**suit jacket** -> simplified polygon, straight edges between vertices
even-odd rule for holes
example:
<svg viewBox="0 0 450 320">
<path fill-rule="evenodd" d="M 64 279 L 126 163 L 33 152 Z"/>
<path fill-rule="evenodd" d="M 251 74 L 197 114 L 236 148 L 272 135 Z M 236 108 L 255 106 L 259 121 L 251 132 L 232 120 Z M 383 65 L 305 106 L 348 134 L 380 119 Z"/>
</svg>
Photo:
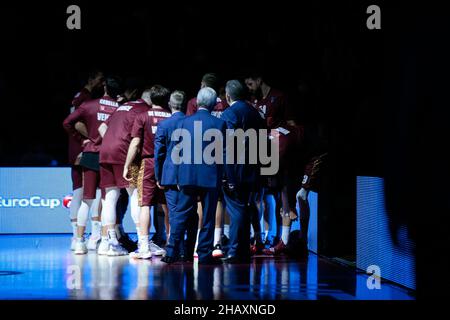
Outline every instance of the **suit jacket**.
<svg viewBox="0 0 450 320">
<path fill-rule="evenodd" d="M 257 110 L 245 101 L 240 100 L 234 103 L 221 114 L 221 119 L 225 121 L 228 129 L 242 129 L 244 132 L 249 129 L 256 129 L 256 146 L 254 146 L 258 153 L 259 147 L 258 149 L 259 134 L 258 130 L 266 128 L 264 121 Z M 259 157 L 257 154 L 257 164 L 249 164 L 249 157 L 250 143 L 255 144 L 255 142 L 252 143 L 250 139 L 246 138 L 244 146 L 244 153 L 240 155 L 242 159 L 245 154 L 245 164 L 237 164 L 237 148 L 235 145 L 235 159 L 234 164 L 226 164 L 225 177 L 228 183 L 232 183 L 238 185 L 243 183 L 252 184 L 257 182 L 259 177 Z"/>
<path fill-rule="evenodd" d="M 180 125 L 183 119 L 186 117 L 184 113 L 180 112 L 176 112 L 169 118 L 160 122 L 157 127 L 157 130 L 155 136 L 155 176 L 160 185 L 177 185 L 176 168 L 172 160 L 172 151 L 177 142 L 171 140 L 172 134 Z"/>
<path fill-rule="evenodd" d="M 210 129 L 215 129 L 220 133 L 222 141 L 220 145 L 221 147 L 221 152 L 225 157 L 225 142 L 226 126 L 225 122 L 213 116 L 206 109 L 199 109 L 196 113 L 183 119 L 180 128 L 184 129 L 189 133 L 189 137 L 182 137 L 190 144 L 189 148 L 182 147 L 180 154 L 184 160 L 177 166 L 177 181 L 180 186 L 189 186 L 207 188 L 218 188 L 222 185 L 223 165 L 223 157 L 220 163 L 214 162 L 210 164 L 205 163 L 203 156 L 206 147 L 213 143 L 210 141 L 203 141 L 204 132 Z M 194 124 L 201 125 L 201 130 L 198 130 L 196 137 L 194 134 Z M 196 164 L 195 158 L 201 159 L 200 163 Z M 187 146 L 187 144 L 179 144 L 177 148 L 182 145 Z M 196 143 L 198 147 L 196 150 Z"/>
</svg>

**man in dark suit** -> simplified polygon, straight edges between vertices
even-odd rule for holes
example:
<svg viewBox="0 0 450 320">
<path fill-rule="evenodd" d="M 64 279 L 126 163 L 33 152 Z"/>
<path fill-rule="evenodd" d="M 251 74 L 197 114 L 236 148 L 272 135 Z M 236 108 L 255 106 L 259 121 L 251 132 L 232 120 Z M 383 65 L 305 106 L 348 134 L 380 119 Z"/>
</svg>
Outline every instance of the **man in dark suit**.
<svg viewBox="0 0 450 320">
<path fill-rule="evenodd" d="M 209 264 L 222 263 L 212 257 L 215 218 L 219 189 L 222 183 L 224 152 L 226 128 L 226 123 L 210 114 L 216 103 L 217 95 L 213 88 L 205 87 L 200 90 L 197 96 L 198 112 L 182 120 L 178 129 L 173 132 L 172 139 L 177 142 L 182 138 L 181 142 L 174 147 L 170 155 L 171 161 L 175 164 L 174 177 L 180 191 L 176 193 L 176 220 L 171 220 L 170 244 L 166 256 L 162 261 L 170 263 L 176 261 L 176 257 L 170 254 L 176 254 L 176 250 L 180 245 L 188 222 L 192 215 L 196 215 L 197 209 L 197 199 L 200 197 L 203 209 L 202 227 L 199 233 L 197 251 L 199 264 Z"/>
<path fill-rule="evenodd" d="M 171 117 L 159 123 L 155 137 L 155 175 L 158 187 L 164 190 L 169 211 L 169 222 L 172 227 L 177 225 L 179 216 L 176 211 L 177 198 L 179 190 L 177 186 L 176 167 L 172 160 L 171 154 L 176 142 L 172 140 L 172 134 L 178 128 L 185 117 L 182 109 L 185 96 L 184 92 L 178 91 L 174 91 L 170 97 L 169 106 L 172 113 Z M 184 240 L 184 232 L 181 236 L 180 243 L 180 247 L 175 250 L 173 238 L 169 237 L 168 243 L 166 247 L 166 256 L 162 260 L 166 262 L 174 262 L 183 256 L 186 262 L 192 257 L 195 244 L 198 219 L 198 215 L 191 215 L 187 221 L 187 240 L 185 244 Z"/>
<path fill-rule="evenodd" d="M 264 121 L 259 114 L 258 111 L 244 100 L 245 90 L 242 84 L 237 80 L 229 80 L 226 85 L 226 97 L 230 107 L 222 113 L 221 119 L 225 121 L 228 129 L 231 129 L 228 134 L 227 141 L 227 155 L 234 154 L 233 159 L 227 159 L 227 163 L 225 167 L 226 174 L 224 186 L 224 194 L 227 212 L 229 213 L 231 221 L 229 235 L 229 250 L 224 262 L 233 263 L 248 262 L 250 259 L 250 197 L 252 192 L 257 184 L 259 175 L 258 154 L 259 129 L 265 128 Z M 234 144 L 229 143 L 233 140 L 230 139 L 231 131 L 234 140 Z"/>
</svg>

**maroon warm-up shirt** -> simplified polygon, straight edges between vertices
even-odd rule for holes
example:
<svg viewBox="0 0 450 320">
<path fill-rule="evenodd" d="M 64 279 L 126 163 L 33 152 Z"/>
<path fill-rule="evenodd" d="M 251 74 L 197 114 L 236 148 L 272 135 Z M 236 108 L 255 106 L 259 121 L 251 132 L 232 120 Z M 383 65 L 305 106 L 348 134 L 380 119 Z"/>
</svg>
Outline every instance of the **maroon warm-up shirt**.
<svg viewBox="0 0 450 320">
<path fill-rule="evenodd" d="M 286 125 L 286 121 L 290 115 L 285 95 L 280 91 L 276 89 L 271 88 L 266 98 L 262 98 L 259 100 L 254 100 L 254 105 L 266 121 L 266 123 L 269 129 L 275 129 Z"/>
<path fill-rule="evenodd" d="M 103 138 L 100 148 L 100 163 L 119 164 L 123 164 L 125 163 L 128 150 L 132 138 L 131 134 L 134 122 L 137 116 L 141 113 L 148 111 L 150 107 L 143 99 L 138 99 L 140 100 L 128 102 L 118 108 L 105 123 L 109 126 Z"/>
<path fill-rule="evenodd" d="M 150 157 L 154 156 L 154 138 L 157 128 L 158 123 L 163 120 L 170 117 L 171 113 L 164 109 L 153 107 L 146 112 L 141 113 L 137 115 L 132 128 L 131 134 L 132 138 L 137 137 L 141 138 L 142 151 L 141 154 L 142 157 Z"/>
<path fill-rule="evenodd" d="M 99 126 L 113 114 L 119 106 L 115 100 L 107 96 L 103 96 L 102 98 L 88 101 L 84 103 L 64 120 L 63 125 L 66 130 L 73 136 L 80 140 L 83 139 L 79 133 L 75 129 L 75 125 L 77 122 L 81 122 L 85 124 L 87 128 L 89 142 L 84 146 L 83 152 L 99 152 L 101 142 L 101 138 L 98 131 Z"/>
<path fill-rule="evenodd" d="M 211 113 L 212 115 L 218 117 L 216 118 L 220 118 L 221 115 L 225 110 L 228 106 L 227 102 L 218 98 L 217 99 L 217 103 L 214 107 L 213 111 Z M 186 115 L 189 116 L 195 113 L 198 109 L 197 102 L 196 98 L 193 98 L 188 101 Z"/>
<path fill-rule="evenodd" d="M 83 142 L 72 135 L 69 135 L 68 146 L 68 158 L 69 164 L 74 164 L 78 155 L 82 152 L 82 148 L 81 143 Z M 90 91 L 83 87 L 80 92 L 75 95 L 72 101 L 72 106 L 70 110 L 71 113 L 75 111 L 81 104 L 92 99 Z"/>
</svg>

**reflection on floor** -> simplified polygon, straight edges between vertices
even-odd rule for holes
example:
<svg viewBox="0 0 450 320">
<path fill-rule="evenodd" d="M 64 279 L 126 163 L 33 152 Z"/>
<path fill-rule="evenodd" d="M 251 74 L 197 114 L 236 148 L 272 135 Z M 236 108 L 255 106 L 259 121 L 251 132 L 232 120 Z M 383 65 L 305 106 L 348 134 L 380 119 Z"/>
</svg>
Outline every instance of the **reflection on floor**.
<svg viewBox="0 0 450 320">
<path fill-rule="evenodd" d="M 76 256 L 69 250 L 70 236 L 66 235 L 0 235 L 0 299 L 136 299 L 158 299 L 169 300 L 202 299 L 234 300 L 287 299 L 292 300 L 341 299 L 345 300 L 360 299 L 407 300 L 414 299 L 405 289 L 383 282 L 380 290 L 368 290 L 367 285 L 367 275 L 336 264 L 310 253 L 309 257 L 303 261 L 296 261 L 283 258 L 254 258 L 251 264 L 241 265 L 197 266 L 197 263 L 168 265 L 155 258 L 149 261 L 134 261 L 126 257 L 102 257 L 93 253 L 83 256 Z"/>
</svg>

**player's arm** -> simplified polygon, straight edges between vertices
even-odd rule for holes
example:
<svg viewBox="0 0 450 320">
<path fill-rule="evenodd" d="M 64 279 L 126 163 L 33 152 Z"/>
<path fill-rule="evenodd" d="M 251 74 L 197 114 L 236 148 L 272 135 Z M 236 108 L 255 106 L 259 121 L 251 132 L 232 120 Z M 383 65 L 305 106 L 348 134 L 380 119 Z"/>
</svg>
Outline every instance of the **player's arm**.
<svg viewBox="0 0 450 320">
<path fill-rule="evenodd" d="M 88 131 L 86 126 L 83 122 L 77 121 L 74 126 L 75 130 L 79 133 L 84 137 L 88 138 Z"/>
<path fill-rule="evenodd" d="M 81 142 L 82 142 L 86 139 L 85 138 L 82 133 L 79 132 L 76 127 L 76 124 L 83 121 L 83 116 L 84 108 L 80 107 L 66 117 L 67 118 L 63 121 L 63 125 L 64 129 L 68 132 L 68 134 L 74 137 Z M 86 136 L 88 135 L 86 129 Z"/>
<path fill-rule="evenodd" d="M 141 140 L 139 137 L 134 137 L 131 141 L 130 145 L 128 149 L 126 160 L 124 167 L 123 176 L 127 181 L 131 181 L 131 178 L 128 177 L 128 171 L 130 166 L 133 162 L 135 159 L 138 152 Z"/>
<path fill-rule="evenodd" d="M 129 146 L 125 163 L 124 167 L 123 176 L 128 182 L 132 180 L 126 176 L 128 176 L 128 171 L 131 165 L 135 159 L 137 154 L 138 154 L 142 139 L 140 138 L 144 136 L 144 130 L 146 122 L 146 113 L 142 113 L 135 118 L 131 131 L 131 135 L 132 139 Z"/>
</svg>

